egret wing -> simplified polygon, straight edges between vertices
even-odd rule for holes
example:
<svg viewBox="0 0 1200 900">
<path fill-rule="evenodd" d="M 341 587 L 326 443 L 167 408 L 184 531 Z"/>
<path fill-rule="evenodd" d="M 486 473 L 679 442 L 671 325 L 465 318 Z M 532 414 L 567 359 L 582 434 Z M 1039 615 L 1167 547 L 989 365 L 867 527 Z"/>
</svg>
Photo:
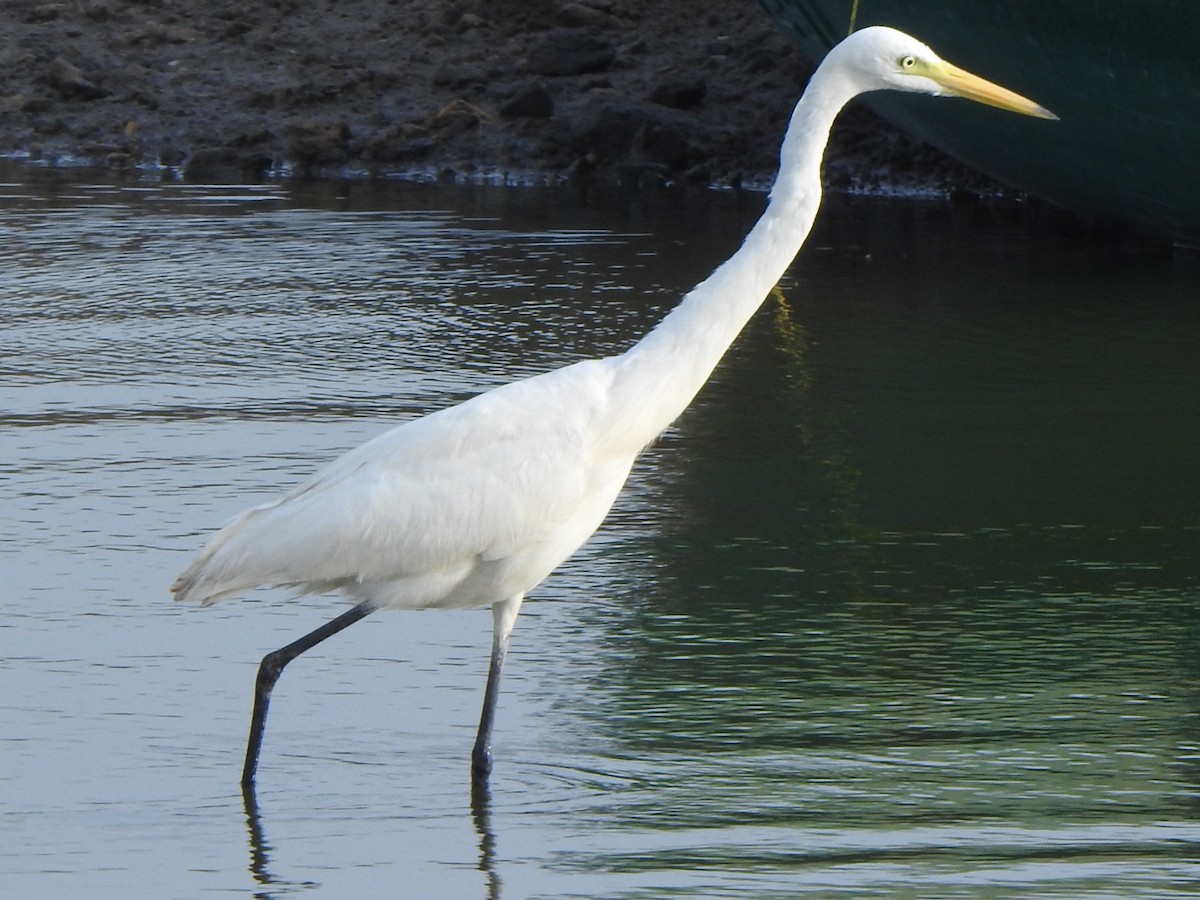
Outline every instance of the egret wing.
<svg viewBox="0 0 1200 900">
<path fill-rule="evenodd" d="M 604 379 L 597 363 L 584 363 L 496 389 L 451 408 L 398 427 L 351 451 L 279 501 L 252 509 L 221 531 L 175 585 L 177 597 L 213 600 L 260 585 L 295 585 L 306 589 L 407 579 L 431 579 L 430 586 L 452 583 L 480 561 L 501 559 L 546 536 L 567 521 L 588 493 L 596 446 L 591 427 L 604 396 Z"/>
</svg>

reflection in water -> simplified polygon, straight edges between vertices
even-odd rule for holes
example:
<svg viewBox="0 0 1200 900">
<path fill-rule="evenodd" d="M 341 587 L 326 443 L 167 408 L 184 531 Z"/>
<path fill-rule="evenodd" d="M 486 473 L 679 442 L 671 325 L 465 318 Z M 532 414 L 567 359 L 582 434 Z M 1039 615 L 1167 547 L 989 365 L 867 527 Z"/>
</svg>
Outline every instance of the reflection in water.
<svg viewBox="0 0 1200 900">
<path fill-rule="evenodd" d="M 980 535 L 885 537 L 863 551 L 874 562 L 866 595 L 821 599 L 813 590 L 825 580 L 779 564 L 787 548 L 756 552 L 768 565 L 733 577 L 719 562 L 688 573 L 690 588 L 667 592 L 694 602 L 665 611 L 654 600 L 626 597 L 631 606 L 589 616 L 613 662 L 586 686 L 593 729 L 606 735 L 606 771 L 634 779 L 626 790 L 602 792 L 582 820 L 603 822 L 602 832 L 559 859 L 564 867 L 615 874 L 700 870 L 698 893 L 745 890 L 744 872 L 760 872 L 759 889 L 777 888 L 792 877 L 847 892 L 883 891 L 890 896 L 929 896 L 936 884 L 981 896 L 1042 896 L 1049 881 L 1073 898 L 1129 877 L 1130 864 L 1154 870 L 1160 895 L 1196 876 L 1198 759 L 1196 636 L 1200 595 L 1150 589 L 1066 590 L 1066 577 L 1042 590 L 983 582 L 984 569 L 942 570 L 946 549 L 979 539 L 1005 557 L 1054 535 Z M 628 838 L 598 850 L 615 832 Z"/>
<path fill-rule="evenodd" d="M 270 886 L 276 883 L 269 869 L 269 856 L 270 846 L 267 842 L 264 833 L 254 785 L 242 785 L 243 801 L 249 840 L 250 858 L 249 870 L 255 882 L 262 885 Z M 255 896 L 269 896 L 269 894 L 259 894 Z"/>
<path fill-rule="evenodd" d="M 808 357 L 809 339 L 807 330 L 795 316 L 782 287 L 776 287 L 774 294 L 776 300 L 774 326 L 783 356 L 788 418 L 794 425 L 797 442 L 789 463 L 792 470 L 813 473 L 806 481 L 802 506 L 789 512 L 814 519 L 825 534 L 822 542 L 836 551 L 833 569 L 846 575 L 845 589 L 849 596 L 858 596 L 865 588 L 869 559 L 864 552 L 866 531 L 861 523 L 859 485 L 861 474 L 852 462 L 842 409 L 819 402 L 813 395 L 814 378 Z"/>
<path fill-rule="evenodd" d="M 268 890 L 255 890 L 254 896 L 263 900 L 289 893 L 292 888 L 305 886 L 299 883 L 280 879 L 271 871 L 270 856 L 272 848 L 266 837 L 255 785 L 242 785 L 242 795 L 249 849 L 249 872 L 254 882 Z M 502 896 L 502 880 L 498 870 L 497 841 L 492 819 L 490 786 L 471 781 L 470 813 L 478 840 L 478 871 L 484 875 L 484 900 L 499 900 Z"/>
<path fill-rule="evenodd" d="M 493 829 L 491 803 L 491 792 L 489 784 L 472 779 L 471 794 L 471 810 L 473 823 L 479 839 L 479 857 L 478 870 L 485 875 L 485 897 L 489 900 L 499 900 L 502 895 L 502 882 L 498 870 L 496 836 Z"/>
</svg>

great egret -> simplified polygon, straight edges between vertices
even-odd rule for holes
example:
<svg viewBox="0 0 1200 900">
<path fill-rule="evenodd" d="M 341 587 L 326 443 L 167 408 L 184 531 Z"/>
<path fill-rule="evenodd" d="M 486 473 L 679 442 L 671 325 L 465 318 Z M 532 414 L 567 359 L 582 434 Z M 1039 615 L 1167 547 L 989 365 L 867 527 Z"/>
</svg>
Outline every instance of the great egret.
<svg viewBox="0 0 1200 900">
<path fill-rule="evenodd" d="M 472 755 L 473 783 L 483 784 L 492 767 L 490 742 L 499 682 L 511 632 L 524 596 L 591 535 L 612 506 L 638 454 L 686 408 L 739 332 L 789 266 L 810 230 L 821 198 L 820 165 L 832 123 L 843 105 L 860 93 L 881 89 L 963 97 L 1030 116 L 1055 118 L 1040 105 L 944 62 L 924 44 L 892 28 L 872 27 L 855 32 L 832 49 L 815 73 L 791 117 L 768 206 L 739 249 L 638 343 L 619 356 L 584 361 L 488 391 L 449 409 L 400 425 L 346 454 L 277 501 L 251 509 L 218 532 L 172 587 L 176 600 L 201 600 L 205 605 L 258 586 L 287 586 L 301 593 L 340 589 L 358 604 L 300 639 L 264 657 L 259 670 L 242 785 L 253 786 L 271 691 L 283 668 L 299 654 L 378 609 L 492 606 L 494 633 L 482 714 Z"/>
</svg>

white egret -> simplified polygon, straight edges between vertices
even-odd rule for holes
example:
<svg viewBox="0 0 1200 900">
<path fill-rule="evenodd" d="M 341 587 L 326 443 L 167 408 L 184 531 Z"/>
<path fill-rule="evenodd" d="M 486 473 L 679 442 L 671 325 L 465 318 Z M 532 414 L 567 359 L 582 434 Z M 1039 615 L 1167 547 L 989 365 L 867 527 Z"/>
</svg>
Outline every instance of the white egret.
<svg viewBox="0 0 1200 900">
<path fill-rule="evenodd" d="M 821 197 L 820 166 L 831 127 L 839 110 L 859 93 L 881 89 L 963 97 L 1030 116 L 1055 118 L 1033 102 L 948 64 L 919 41 L 893 29 L 872 26 L 850 35 L 826 55 L 794 110 L 781 150 L 780 167 L 765 211 L 738 250 L 629 351 L 608 358 L 587 360 L 488 391 L 451 408 L 402 424 L 346 454 L 277 501 L 251 509 L 218 532 L 172 587 L 175 599 L 211 603 L 258 586 L 285 586 L 303 593 L 339 589 L 358 603 L 336 619 L 261 660 L 242 786 L 253 785 L 271 691 L 284 666 L 301 653 L 378 609 L 492 607 L 494 632 L 482 714 L 472 755 L 473 782 L 482 785 L 492 766 L 490 743 L 499 682 L 509 640 L 523 597 L 592 534 L 607 514 L 638 455 L 685 409 L 742 328 L 789 266 L 811 228 Z"/>
</svg>

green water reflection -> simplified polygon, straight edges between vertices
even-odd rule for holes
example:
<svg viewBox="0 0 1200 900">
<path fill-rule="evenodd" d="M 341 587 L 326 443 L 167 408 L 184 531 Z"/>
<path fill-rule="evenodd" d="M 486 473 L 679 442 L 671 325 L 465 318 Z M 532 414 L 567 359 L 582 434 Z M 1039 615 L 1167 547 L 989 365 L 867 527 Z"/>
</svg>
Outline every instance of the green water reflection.
<svg viewBox="0 0 1200 900">
<path fill-rule="evenodd" d="M 577 709 L 597 741 L 598 766 L 620 786 L 603 788 L 592 814 L 631 837 L 618 852 L 567 854 L 561 865 L 617 873 L 700 872 L 691 888 L 707 895 L 800 892 L 855 896 L 1163 896 L 1195 888 L 1200 762 L 1200 527 L 1193 469 L 1200 447 L 1200 376 L 1193 353 L 1200 320 L 1191 262 L 1078 256 L 1073 238 L 1047 230 L 1042 241 L 1005 239 L 1003 222 L 946 209 L 867 210 L 843 207 L 735 351 L 697 408 L 654 454 L 653 483 L 665 510 L 662 531 L 612 552 L 644 556 L 645 568 L 582 619 L 606 657 Z M 671 890 L 629 890 L 628 896 L 668 896 Z M 854 225 L 859 239 L 831 244 Z M 869 244 L 872 227 L 888 237 Z"/>
</svg>

